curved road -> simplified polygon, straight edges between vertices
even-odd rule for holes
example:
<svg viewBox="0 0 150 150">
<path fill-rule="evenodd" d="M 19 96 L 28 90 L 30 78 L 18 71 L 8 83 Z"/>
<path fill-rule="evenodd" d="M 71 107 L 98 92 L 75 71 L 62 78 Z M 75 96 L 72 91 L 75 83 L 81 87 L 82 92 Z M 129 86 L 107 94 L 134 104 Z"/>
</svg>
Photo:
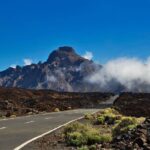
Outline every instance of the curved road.
<svg viewBox="0 0 150 150">
<path fill-rule="evenodd" d="M 31 139 L 44 133 L 57 127 L 70 121 L 78 118 L 83 116 L 86 113 L 93 113 L 101 109 L 79 109 L 77 110 L 73 110 L 55 113 L 49 113 L 36 115 L 30 116 L 20 117 L 13 119 L 4 120 L 0 120 L 0 150 L 12 150 L 14 149 L 23 143 Z M 108 100 L 109 102 L 110 100 L 112 104 L 114 101 L 117 97 L 115 96 Z"/>
</svg>

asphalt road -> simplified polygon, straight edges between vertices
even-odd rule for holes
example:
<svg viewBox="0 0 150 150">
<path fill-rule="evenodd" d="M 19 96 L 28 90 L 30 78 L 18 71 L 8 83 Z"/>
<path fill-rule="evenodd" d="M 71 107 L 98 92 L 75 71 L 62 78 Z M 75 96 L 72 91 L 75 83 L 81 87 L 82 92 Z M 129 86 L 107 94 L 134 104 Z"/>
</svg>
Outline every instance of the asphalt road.
<svg viewBox="0 0 150 150">
<path fill-rule="evenodd" d="M 57 127 L 70 121 L 78 118 L 82 116 L 86 113 L 93 113 L 101 109 L 79 109 L 77 110 L 73 110 L 55 113 L 50 113 L 42 114 L 31 116 L 19 117 L 19 118 L 4 120 L 0 120 L 0 150 L 12 150 L 20 145 L 25 142 L 35 137 L 44 133 Z M 111 104 L 116 98 L 115 96 L 108 101 L 111 101 Z"/>
</svg>

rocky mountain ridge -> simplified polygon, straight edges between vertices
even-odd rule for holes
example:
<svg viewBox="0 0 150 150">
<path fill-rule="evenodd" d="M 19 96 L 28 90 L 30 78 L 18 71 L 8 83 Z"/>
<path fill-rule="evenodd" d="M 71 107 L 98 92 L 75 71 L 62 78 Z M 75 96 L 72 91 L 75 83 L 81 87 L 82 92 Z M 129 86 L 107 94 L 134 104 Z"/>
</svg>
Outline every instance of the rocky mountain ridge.
<svg viewBox="0 0 150 150">
<path fill-rule="evenodd" d="M 56 50 L 51 53 L 48 58 L 44 63 L 33 64 L 26 66 L 22 67 L 18 66 L 15 68 L 8 68 L 7 70 L 0 72 L 0 86 L 3 87 L 14 87 L 32 89 L 50 89 L 60 91 L 79 92 L 98 91 L 98 86 L 94 85 L 92 85 L 84 80 L 87 76 L 92 74 L 96 69 L 97 68 L 101 68 L 101 66 L 96 64 L 92 61 L 84 58 L 78 55 L 72 47 L 64 46 L 65 47 L 60 47 Z"/>
</svg>

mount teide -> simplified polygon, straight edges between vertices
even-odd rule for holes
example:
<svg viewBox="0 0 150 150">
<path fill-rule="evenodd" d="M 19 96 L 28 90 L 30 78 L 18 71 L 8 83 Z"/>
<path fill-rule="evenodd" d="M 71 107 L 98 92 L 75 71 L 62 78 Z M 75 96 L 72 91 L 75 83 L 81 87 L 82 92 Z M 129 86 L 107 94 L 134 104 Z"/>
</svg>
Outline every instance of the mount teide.
<svg viewBox="0 0 150 150">
<path fill-rule="evenodd" d="M 101 66 L 94 63 L 94 62 L 84 58 L 78 55 L 72 47 L 68 47 L 66 46 L 64 47 L 60 47 L 56 50 L 51 53 L 48 58 L 46 62 L 43 63 L 33 64 L 26 66 L 22 67 L 18 66 L 15 68 L 9 68 L 6 70 L 2 72 L 0 72 L 0 86 L 3 87 L 14 87 L 32 89 L 48 89 L 60 91 L 79 92 L 89 92 L 98 91 L 98 86 L 86 82 L 86 77 L 90 75 L 96 71 L 96 68 L 101 68 Z"/>
</svg>

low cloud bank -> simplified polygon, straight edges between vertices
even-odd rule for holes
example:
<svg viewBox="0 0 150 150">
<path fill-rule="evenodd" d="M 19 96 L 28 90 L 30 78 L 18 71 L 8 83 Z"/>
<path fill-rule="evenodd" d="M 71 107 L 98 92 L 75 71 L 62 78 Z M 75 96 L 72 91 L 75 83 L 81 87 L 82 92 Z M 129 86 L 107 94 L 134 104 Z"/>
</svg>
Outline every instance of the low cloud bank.
<svg viewBox="0 0 150 150">
<path fill-rule="evenodd" d="M 123 91 L 140 92 L 150 92 L 150 58 L 144 61 L 136 58 L 117 58 L 119 59 L 112 60 L 103 65 L 103 68 L 98 70 L 92 74 L 93 75 L 87 77 L 86 80 L 87 81 L 94 84 L 97 84 L 102 91 L 115 91 L 119 92 Z"/>
</svg>

